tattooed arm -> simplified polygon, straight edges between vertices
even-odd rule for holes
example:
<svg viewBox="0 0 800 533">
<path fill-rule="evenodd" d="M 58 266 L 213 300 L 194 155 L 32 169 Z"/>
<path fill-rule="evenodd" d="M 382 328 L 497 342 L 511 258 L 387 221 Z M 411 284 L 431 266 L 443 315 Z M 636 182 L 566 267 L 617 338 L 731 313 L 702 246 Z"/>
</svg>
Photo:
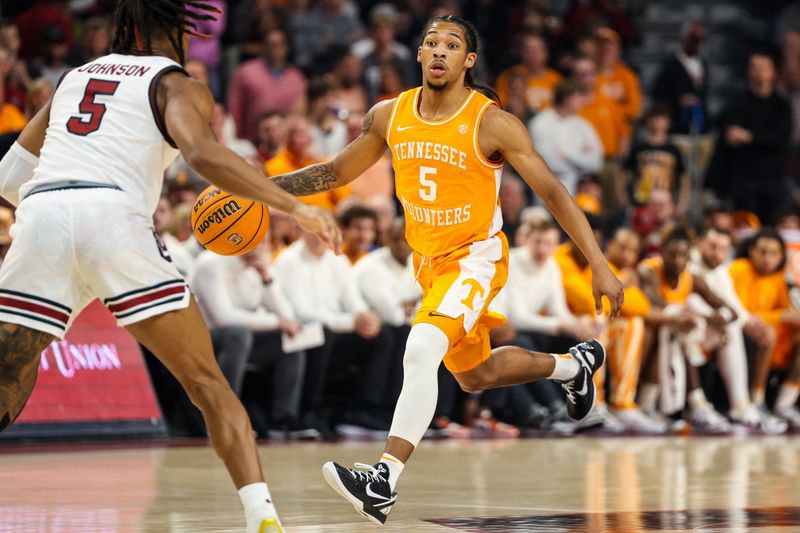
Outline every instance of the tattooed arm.
<svg viewBox="0 0 800 533">
<path fill-rule="evenodd" d="M 286 191 L 297 196 L 306 196 L 343 186 L 355 179 L 377 162 L 386 150 L 385 134 L 394 100 L 379 102 L 369 110 L 364 118 L 361 134 L 331 161 L 313 165 L 290 173 L 272 177 L 272 181 Z"/>
</svg>

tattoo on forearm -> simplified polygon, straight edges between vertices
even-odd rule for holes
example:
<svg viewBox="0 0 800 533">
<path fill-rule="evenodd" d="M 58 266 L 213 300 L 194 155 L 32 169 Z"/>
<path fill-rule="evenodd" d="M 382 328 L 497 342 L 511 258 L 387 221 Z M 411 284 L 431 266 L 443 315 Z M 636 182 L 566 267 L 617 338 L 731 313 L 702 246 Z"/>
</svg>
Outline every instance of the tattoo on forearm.
<svg viewBox="0 0 800 533">
<path fill-rule="evenodd" d="M 339 186 L 338 178 L 334 173 L 333 164 L 328 162 L 309 166 L 294 172 L 281 175 L 271 178 L 274 183 L 286 191 L 296 196 L 306 196 L 330 190 Z M 373 108 L 368 111 L 363 120 L 362 130 L 358 138 L 345 148 L 344 152 L 350 150 L 354 143 L 365 137 L 370 130 L 374 120 L 375 112 Z"/>
<path fill-rule="evenodd" d="M 21 326 L 3 323 L 0 327 L 0 432 L 7 428 L 16 418 L 22 410 L 33 389 L 36 380 L 41 352 L 54 339 L 52 335 Z"/>
<path fill-rule="evenodd" d="M 336 181 L 336 177 L 333 172 L 333 165 L 330 163 L 321 163 L 304 168 L 294 172 L 277 176 L 272 179 L 274 183 L 286 191 L 296 196 L 303 196 L 310 195 L 329 190 L 334 187 Z"/>
<path fill-rule="evenodd" d="M 374 107 L 368 111 L 363 120 L 362 130 L 359 136 L 359 139 L 364 138 L 371 128 L 374 121 L 375 111 Z"/>
</svg>

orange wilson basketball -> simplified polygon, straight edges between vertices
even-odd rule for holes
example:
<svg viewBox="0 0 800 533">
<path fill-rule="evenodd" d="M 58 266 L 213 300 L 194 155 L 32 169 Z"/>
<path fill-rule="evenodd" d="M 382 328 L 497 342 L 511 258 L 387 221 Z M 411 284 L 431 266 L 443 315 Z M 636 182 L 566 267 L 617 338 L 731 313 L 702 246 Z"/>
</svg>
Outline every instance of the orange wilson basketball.
<svg viewBox="0 0 800 533">
<path fill-rule="evenodd" d="M 200 244 L 209 250 L 221 255 L 240 255 L 253 249 L 262 241 L 269 227 L 269 215 L 267 206 L 254 201 L 229 194 L 212 185 L 203 191 L 196 200 L 193 207 L 191 221 L 194 233 Z"/>
</svg>

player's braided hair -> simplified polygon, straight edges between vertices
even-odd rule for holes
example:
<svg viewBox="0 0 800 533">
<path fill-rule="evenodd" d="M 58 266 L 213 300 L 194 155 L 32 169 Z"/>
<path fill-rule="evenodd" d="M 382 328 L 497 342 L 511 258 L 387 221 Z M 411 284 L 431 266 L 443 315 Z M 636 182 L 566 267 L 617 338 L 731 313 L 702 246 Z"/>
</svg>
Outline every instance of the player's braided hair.
<svg viewBox="0 0 800 533">
<path fill-rule="evenodd" d="M 440 22 L 452 23 L 461 27 L 465 35 L 468 53 L 478 53 L 478 33 L 474 25 L 470 22 L 456 15 L 441 15 L 432 17 L 428 20 L 422 33 L 422 42 L 424 42 L 425 36 L 428 32 L 433 24 Z M 483 94 L 494 101 L 499 105 L 501 105 L 500 99 L 494 90 L 489 87 L 476 82 L 472 71 L 473 67 L 466 70 L 465 79 L 465 85 Z"/>
<path fill-rule="evenodd" d="M 179 59 L 179 63 L 184 64 L 183 33 L 203 38 L 210 37 L 200 33 L 192 20 L 213 20 L 220 11 L 215 7 L 200 0 L 118 0 L 115 15 L 115 23 L 116 29 L 111 52 L 125 54 L 134 52 L 152 53 L 152 39 L 154 34 L 160 31 L 167 35 Z"/>
</svg>

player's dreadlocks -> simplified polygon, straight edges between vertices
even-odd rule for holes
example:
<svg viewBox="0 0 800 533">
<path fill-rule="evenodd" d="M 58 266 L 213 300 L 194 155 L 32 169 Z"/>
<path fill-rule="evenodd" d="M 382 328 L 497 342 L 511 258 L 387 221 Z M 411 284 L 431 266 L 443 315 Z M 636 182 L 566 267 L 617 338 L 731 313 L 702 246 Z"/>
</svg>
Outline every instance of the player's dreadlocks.
<svg viewBox="0 0 800 533">
<path fill-rule="evenodd" d="M 152 38 L 154 33 L 161 32 L 167 35 L 179 59 L 179 63 L 184 64 L 183 33 L 203 38 L 210 37 L 198 32 L 193 20 L 213 20 L 215 16 L 208 13 L 220 14 L 217 8 L 200 0 L 118 0 L 115 15 L 116 30 L 111 49 L 112 53 L 127 54 L 133 52 L 152 53 Z"/>
<path fill-rule="evenodd" d="M 460 26 L 465 35 L 467 48 L 468 53 L 478 53 L 478 34 L 474 25 L 470 22 L 456 15 L 441 15 L 430 18 L 427 22 L 422 33 L 422 39 L 424 43 L 425 36 L 433 25 L 438 22 L 452 23 Z M 465 81 L 465 85 L 483 94 L 496 102 L 500 106 L 500 100 L 496 92 L 487 86 L 477 83 L 473 75 L 472 68 L 466 70 Z"/>
</svg>

